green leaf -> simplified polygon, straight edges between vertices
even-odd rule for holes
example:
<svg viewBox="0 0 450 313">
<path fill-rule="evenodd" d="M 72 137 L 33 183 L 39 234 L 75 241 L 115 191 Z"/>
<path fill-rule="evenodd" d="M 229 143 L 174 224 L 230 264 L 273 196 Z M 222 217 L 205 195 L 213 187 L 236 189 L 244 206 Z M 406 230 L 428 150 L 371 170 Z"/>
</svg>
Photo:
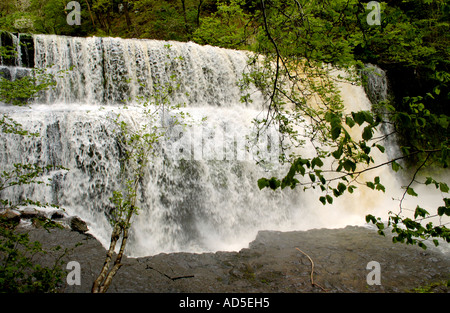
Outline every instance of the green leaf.
<svg viewBox="0 0 450 313">
<path fill-rule="evenodd" d="M 339 183 L 337 187 L 337 188 L 341 195 L 347 188 L 346 185 L 343 183 Z"/>
<path fill-rule="evenodd" d="M 334 187 L 332 190 L 333 194 L 335 197 L 339 197 L 341 194 L 338 189 L 334 189 Z"/>
<path fill-rule="evenodd" d="M 397 115 L 397 116 L 399 120 L 400 124 L 404 125 L 406 127 L 410 127 L 411 125 L 411 118 L 408 114 L 403 112 L 399 112 Z"/>
<path fill-rule="evenodd" d="M 353 193 L 355 188 L 357 188 L 355 186 L 351 185 L 347 187 L 349 188 L 348 189 L 349 193 Z"/>
<path fill-rule="evenodd" d="M 376 190 L 379 190 L 385 192 L 385 187 L 381 184 L 377 184 L 376 186 Z"/>
<path fill-rule="evenodd" d="M 338 138 L 341 133 L 341 130 L 342 126 L 340 125 L 334 125 L 331 130 L 332 139 L 335 140 Z"/>
<path fill-rule="evenodd" d="M 362 138 L 367 141 L 368 140 L 370 140 L 372 138 L 373 134 L 372 130 L 372 126 L 368 125 L 370 126 L 366 126 L 363 131 Z"/>
<path fill-rule="evenodd" d="M 418 206 L 417 206 L 414 214 L 414 218 L 417 218 L 418 216 L 423 217 L 427 217 L 425 216 L 430 214 L 425 210 L 426 209 L 421 208 Z"/>
<path fill-rule="evenodd" d="M 333 203 L 333 199 L 330 195 L 326 195 L 326 199 L 329 204 L 332 204 Z"/>
<path fill-rule="evenodd" d="M 416 124 L 419 127 L 425 127 L 426 123 L 426 120 L 424 118 L 420 117 L 418 119 L 417 117 Z"/>
<path fill-rule="evenodd" d="M 355 124 L 355 122 L 351 117 L 347 116 L 346 119 L 346 123 L 351 129 Z"/>
<path fill-rule="evenodd" d="M 353 112 L 351 113 L 354 120 L 358 125 L 362 125 L 365 122 L 372 124 L 373 122 L 373 118 L 371 113 L 367 111 L 361 111 L 357 112 Z"/>
<path fill-rule="evenodd" d="M 258 180 L 258 185 L 259 189 L 262 189 L 268 187 L 274 190 L 280 187 L 280 182 L 277 178 L 273 177 L 270 179 L 262 178 Z"/>
<path fill-rule="evenodd" d="M 376 219 L 375 216 L 374 216 L 370 214 L 366 215 L 365 219 L 367 223 L 370 223 L 371 222 L 375 224 L 376 223 Z"/>
<path fill-rule="evenodd" d="M 319 175 L 319 180 L 320 178 L 321 183 L 325 185 L 326 183 L 326 179 L 321 175 Z"/>
<path fill-rule="evenodd" d="M 384 146 L 382 146 L 378 144 L 376 146 L 383 154 L 385 151 L 385 150 Z"/>
<path fill-rule="evenodd" d="M 400 164 L 396 163 L 398 162 L 393 161 L 392 164 L 392 169 L 396 172 L 398 172 L 399 171 L 401 167 Z"/>
<path fill-rule="evenodd" d="M 349 172 L 352 171 L 353 173 L 356 169 L 356 163 L 348 159 L 344 161 L 343 165 L 345 170 Z"/>
<path fill-rule="evenodd" d="M 418 195 L 414 190 L 413 188 L 409 187 L 408 187 L 406 192 L 408 192 L 406 193 L 412 196 L 418 196 Z"/>
<path fill-rule="evenodd" d="M 450 216 L 450 208 L 444 207 L 445 206 L 440 206 L 437 211 L 439 216 L 441 216 L 445 215 Z"/>
<path fill-rule="evenodd" d="M 440 115 L 440 116 L 437 121 L 438 123 L 443 129 L 447 129 L 449 125 L 449 120 L 450 120 L 449 116 L 444 115 Z"/>
<path fill-rule="evenodd" d="M 440 186 L 440 190 L 441 192 L 445 192 L 445 193 L 449 192 L 449 188 L 447 184 L 446 183 L 442 183 L 441 181 Z"/>
<path fill-rule="evenodd" d="M 333 152 L 332 151 L 332 155 L 335 159 L 339 159 L 342 156 L 343 152 L 343 147 L 341 144 L 338 149 Z"/>
<path fill-rule="evenodd" d="M 326 198 L 323 196 L 322 196 L 318 199 L 323 203 L 321 204 L 326 205 Z"/>
<path fill-rule="evenodd" d="M 425 250 L 427 249 L 427 246 L 422 242 L 418 242 L 418 246 Z"/>
<path fill-rule="evenodd" d="M 355 122 L 359 124 L 357 125 L 362 125 L 364 122 L 365 121 L 363 115 L 362 116 L 361 112 L 352 112 L 352 116 Z"/>
<path fill-rule="evenodd" d="M 258 180 L 258 186 L 260 190 L 264 188 L 269 186 L 268 180 L 266 178 L 262 178 Z"/>
<path fill-rule="evenodd" d="M 313 170 L 316 165 L 319 167 L 323 166 L 324 163 L 323 162 L 319 157 L 316 157 L 312 159 L 311 164 L 311 168 L 312 166 Z"/>
</svg>

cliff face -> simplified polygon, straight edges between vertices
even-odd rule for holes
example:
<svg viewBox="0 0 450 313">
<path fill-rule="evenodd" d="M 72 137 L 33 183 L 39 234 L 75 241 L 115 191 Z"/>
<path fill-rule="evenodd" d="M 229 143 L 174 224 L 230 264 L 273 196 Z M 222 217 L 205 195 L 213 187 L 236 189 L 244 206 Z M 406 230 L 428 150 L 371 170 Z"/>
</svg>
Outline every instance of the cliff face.
<svg viewBox="0 0 450 313">
<path fill-rule="evenodd" d="M 28 68 L 32 68 L 35 66 L 34 59 L 34 41 L 32 35 L 19 33 L 20 34 L 7 32 L 0 30 L 0 47 L 7 47 L 8 50 L 5 51 L 7 57 L 0 57 L 0 65 L 7 66 L 15 66 Z"/>
</svg>

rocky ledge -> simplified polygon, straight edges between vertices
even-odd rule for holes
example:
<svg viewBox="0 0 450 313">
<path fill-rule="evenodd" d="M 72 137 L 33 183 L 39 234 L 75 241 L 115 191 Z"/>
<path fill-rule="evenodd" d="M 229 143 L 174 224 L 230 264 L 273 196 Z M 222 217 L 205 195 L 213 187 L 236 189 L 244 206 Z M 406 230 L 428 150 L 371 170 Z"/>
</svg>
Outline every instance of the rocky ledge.
<svg viewBox="0 0 450 313">
<path fill-rule="evenodd" d="M 0 211 L 0 218 L 18 224 L 27 225 L 36 228 L 42 227 L 43 225 L 51 223 L 63 227 L 67 227 L 74 231 L 84 233 L 89 230 L 86 222 L 77 216 L 70 216 L 65 213 L 65 211 L 59 209 L 47 211 L 38 210 L 32 207 L 26 207 L 18 209 L 8 209 Z"/>
<path fill-rule="evenodd" d="M 448 281 L 450 277 L 450 254 L 432 247 L 424 250 L 415 246 L 409 246 L 402 244 L 393 244 L 390 238 L 378 235 L 374 229 L 349 226 L 342 229 L 319 229 L 289 232 L 261 231 L 249 247 L 237 252 L 195 253 L 181 253 L 161 254 L 139 258 L 124 258 L 123 265 L 115 277 L 108 292 L 151 293 L 303 293 L 327 292 L 332 293 L 359 293 L 406 292 L 422 286 L 438 286 L 432 291 L 439 292 L 449 292 Z M 66 228 L 55 228 L 49 231 L 41 228 L 26 227 L 21 230 L 29 232 L 31 240 L 40 240 L 47 249 L 58 244 L 71 250 L 65 257 L 64 262 L 77 261 L 81 266 L 81 285 L 63 285 L 60 291 L 68 293 L 79 292 L 89 292 L 93 282 L 103 264 L 106 251 L 102 245 L 91 235 Z M 379 262 L 379 284 L 368 284 L 367 277 L 374 278 L 374 268 L 367 265 L 372 261 Z M 38 260 L 43 264 L 50 263 L 55 256 L 51 252 Z"/>
</svg>

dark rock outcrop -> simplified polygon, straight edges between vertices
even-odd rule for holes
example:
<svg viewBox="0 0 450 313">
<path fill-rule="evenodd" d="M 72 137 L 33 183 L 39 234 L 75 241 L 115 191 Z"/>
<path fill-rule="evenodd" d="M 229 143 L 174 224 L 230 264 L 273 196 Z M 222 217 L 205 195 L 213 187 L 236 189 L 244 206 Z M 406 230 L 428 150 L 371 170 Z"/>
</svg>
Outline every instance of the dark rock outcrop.
<svg viewBox="0 0 450 313">
<path fill-rule="evenodd" d="M 76 216 L 72 217 L 71 216 L 69 223 L 71 229 L 80 233 L 84 233 L 88 231 L 88 228 L 86 222 L 83 221 L 83 220 Z"/>
<path fill-rule="evenodd" d="M 156 293 L 249 293 L 296 293 L 327 292 L 331 293 L 403 292 L 435 282 L 447 281 L 450 277 L 450 255 L 430 246 L 427 250 L 402 244 L 393 244 L 390 238 L 378 235 L 375 230 L 362 227 L 349 227 L 341 229 L 318 229 L 306 231 L 283 232 L 261 231 L 249 247 L 238 252 L 194 253 L 162 253 L 157 255 L 139 258 L 123 258 L 123 265 L 113 280 L 109 292 Z M 81 285 L 68 285 L 60 287 L 62 292 L 89 292 L 93 282 L 102 267 L 107 250 L 93 237 L 66 229 L 53 229 L 50 233 L 41 229 L 29 229 L 31 239 L 40 241 L 47 247 L 58 245 L 71 249 L 65 257 L 65 262 L 77 261 L 81 268 Z M 381 285 L 371 285 L 367 284 L 367 275 L 371 272 L 366 267 L 370 261 L 377 261 L 381 267 Z M 305 254 L 309 256 L 314 263 L 313 277 L 315 285 L 311 284 L 311 262 Z M 50 253 L 41 262 L 49 262 Z"/>
<path fill-rule="evenodd" d="M 7 209 L 0 213 L 0 217 L 8 222 L 11 222 L 17 224 L 20 222 L 21 216 L 20 212 L 19 212 L 15 210 Z"/>
<path fill-rule="evenodd" d="M 21 211 L 21 218 L 25 219 L 29 219 L 41 217 L 41 218 L 45 217 L 44 213 L 41 212 L 33 208 L 26 208 L 22 210 Z"/>
<path fill-rule="evenodd" d="M 31 34 L 17 33 L 12 33 L 0 30 L 0 42 L 1 46 L 7 48 L 7 52 L 10 57 L 4 57 L 0 58 L 0 65 L 9 66 L 9 67 L 18 66 L 29 68 L 33 68 L 35 66 L 34 57 L 34 42 L 33 38 Z"/>
</svg>

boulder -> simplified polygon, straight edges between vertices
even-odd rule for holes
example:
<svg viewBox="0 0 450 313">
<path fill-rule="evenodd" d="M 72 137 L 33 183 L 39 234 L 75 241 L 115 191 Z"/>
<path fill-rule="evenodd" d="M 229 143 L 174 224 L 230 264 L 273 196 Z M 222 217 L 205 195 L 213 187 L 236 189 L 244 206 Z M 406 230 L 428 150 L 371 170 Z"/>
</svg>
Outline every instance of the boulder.
<svg viewBox="0 0 450 313">
<path fill-rule="evenodd" d="M 7 80 L 11 80 L 11 73 L 9 68 L 5 66 L 0 66 L 0 77 L 2 77 Z"/>
<path fill-rule="evenodd" d="M 54 211 L 55 212 L 52 212 L 51 217 L 52 221 L 54 219 L 61 219 L 65 217 L 65 216 L 63 211 Z"/>
<path fill-rule="evenodd" d="M 69 224 L 71 229 L 74 231 L 81 232 L 79 233 L 84 233 L 89 230 L 88 229 L 86 222 L 83 221 L 83 220 L 76 216 L 70 218 Z"/>
<path fill-rule="evenodd" d="M 21 210 L 21 218 L 26 219 L 30 219 L 38 217 L 44 217 L 44 214 L 41 212 L 33 208 L 23 208 L 25 209 Z"/>
<path fill-rule="evenodd" d="M 14 78 L 14 80 L 22 79 L 23 78 L 31 75 L 31 70 L 27 68 L 22 68 L 16 67 L 11 73 L 11 78 Z"/>
<path fill-rule="evenodd" d="M 9 222 L 13 222 L 18 223 L 20 222 L 21 216 L 20 212 L 19 212 L 15 210 L 7 209 L 0 213 L 0 218 L 4 219 Z"/>
</svg>

